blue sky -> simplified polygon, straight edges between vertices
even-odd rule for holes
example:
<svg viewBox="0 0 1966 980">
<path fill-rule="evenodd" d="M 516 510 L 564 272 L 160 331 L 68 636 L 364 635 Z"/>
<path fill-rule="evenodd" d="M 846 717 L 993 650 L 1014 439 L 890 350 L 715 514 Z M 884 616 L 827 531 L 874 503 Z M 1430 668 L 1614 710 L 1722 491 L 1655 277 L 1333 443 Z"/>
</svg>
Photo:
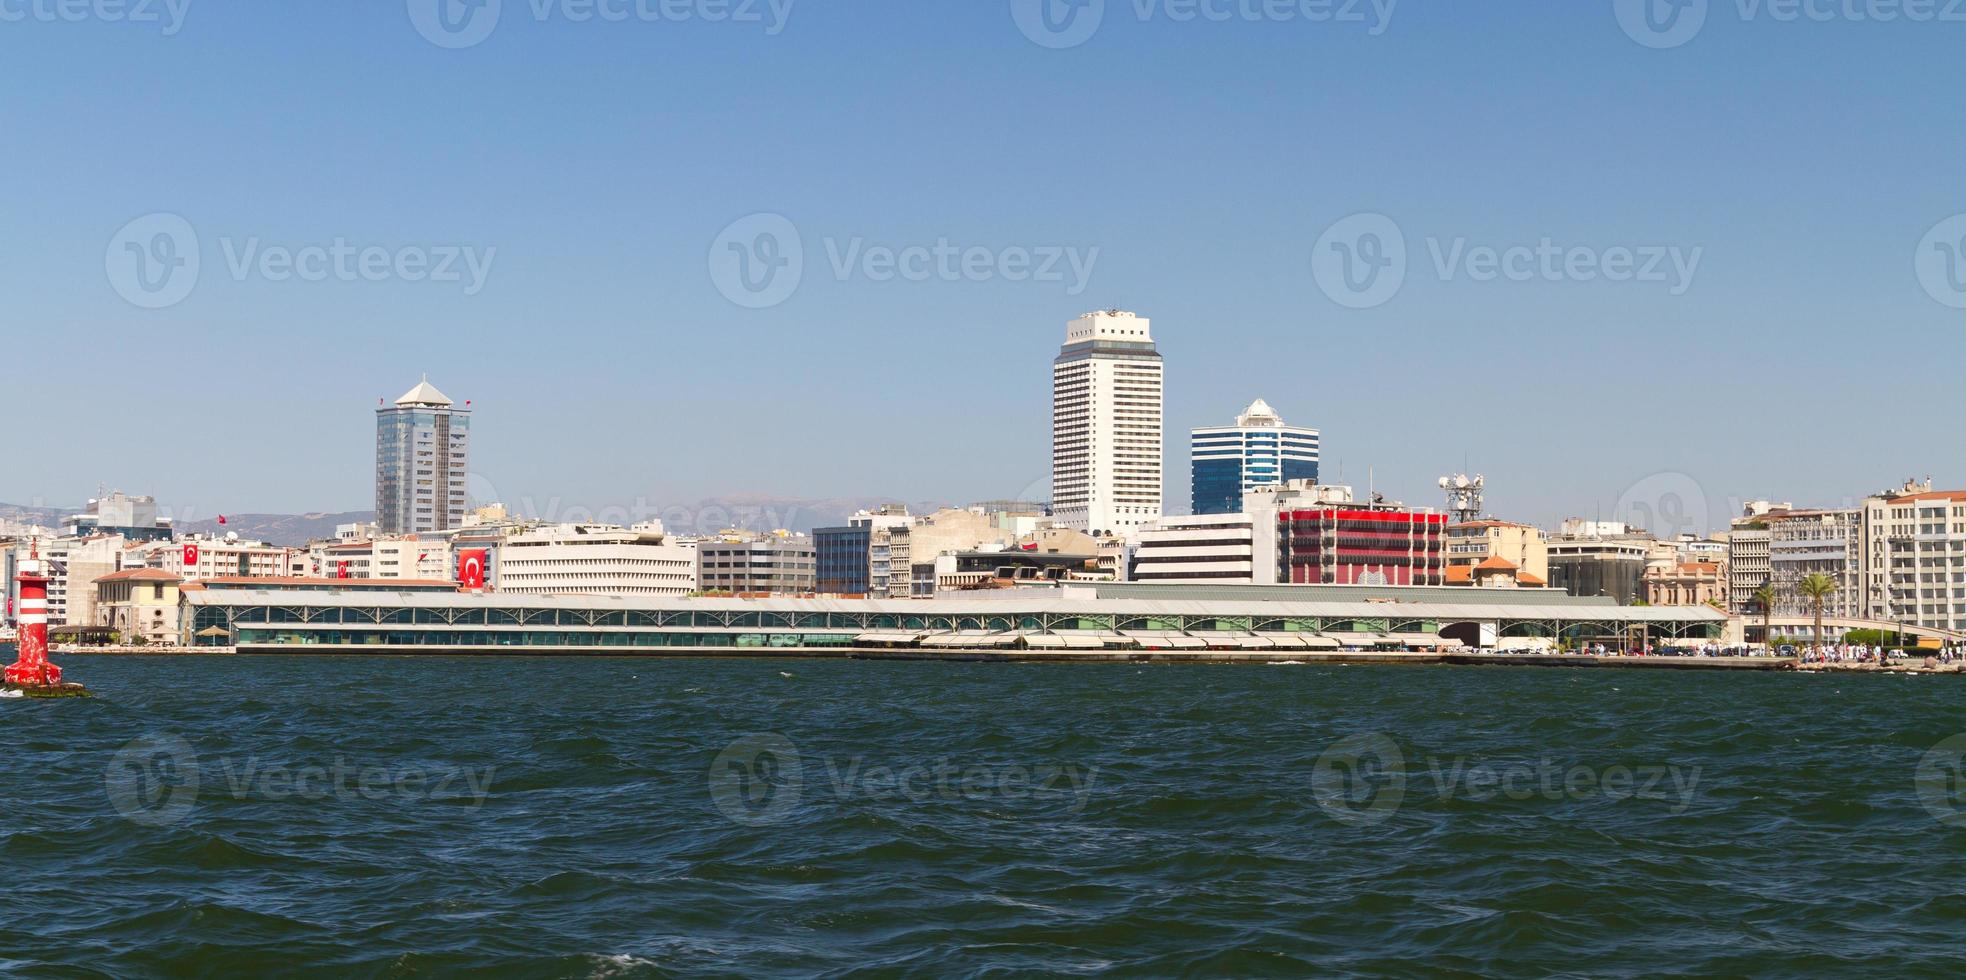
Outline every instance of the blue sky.
<svg viewBox="0 0 1966 980">
<path fill-rule="evenodd" d="M 1032 43 L 1005 2 L 796 2 L 782 24 L 575 20 L 578 0 L 508 0 L 482 43 L 448 50 L 420 35 L 404 2 L 286 4 L 191 0 L 178 26 L 51 15 L 54 0 L 7 0 L 0 28 L 1 116 L 13 192 L 0 199 L 0 334 L 7 346 L 9 428 L 38 413 L 45 452 L 0 464 L 0 501 L 75 503 L 106 482 L 194 513 L 362 509 L 372 502 L 372 408 L 423 374 L 476 409 L 475 467 L 501 496 L 602 506 L 736 493 L 969 500 L 1023 493 L 1047 474 L 1049 364 L 1069 318 L 1115 304 L 1149 315 L 1168 362 L 1169 504 L 1186 509 L 1186 429 L 1225 422 L 1256 396 L 1325 433 L 1327 475 L 1437 505 L 1434 478 L 1467 466 L 1487 474 L 1494 512 L 1541 523 L 1673 495 L 1718 525 L 1741 496 L 1833 504 L 1915 473 L 1966 485 L 1960 431 L 1966 312 L 1935 301 L 1914 267 L 1924 235 L 1966 207 L 1957 94 L 1966 23 L 1854 20 L 1840 4 L 1821 23 L 1719 1 L 1687 44 L 1655 50 L 1626 35 L 1610 0 L 1505 4 L 1401 0 L 1381 25 L 1306 20 L 1304 7 L 1221 4 L 1227 20 L 1177 20 L 1178 7 L 1110 0 L 1090 39 L 1063 49 Z M 1592 259 L 1625 247 L 1699 257 L 1686 281 L 1479 280 L 1465 263 L 1441 271 L 1434 255 L 1543 242 Z M 1333 303 L 1312 272 L 1313 245 L 1338 220 L 1366 211 L 1395 221 L 1410 254 L 1403 286 L 1367 310 Z M 806 254 L 797 290 L 763 310 L 729 302 L 711 273 L 712 246 L 732 223 L 763 212 L 789 220 Z M 201 270 L 187 296 L 159 310 L 127 303 L 112 283 L 112 244 L 132 220 L 178 214 L 195 231 Z M 301 281 L 237 259 L 337 242 L 384 252 L 466 250 L 491 261 L 480 281 L 408 281 L 392 273 Z M 997 274 L 885 280 L 832 262 L 858 239 L 866 247 L 980 248 Z M 1085 277 L 1006 282 L 1006 249 L 1095 255 Z"/>
</svg>

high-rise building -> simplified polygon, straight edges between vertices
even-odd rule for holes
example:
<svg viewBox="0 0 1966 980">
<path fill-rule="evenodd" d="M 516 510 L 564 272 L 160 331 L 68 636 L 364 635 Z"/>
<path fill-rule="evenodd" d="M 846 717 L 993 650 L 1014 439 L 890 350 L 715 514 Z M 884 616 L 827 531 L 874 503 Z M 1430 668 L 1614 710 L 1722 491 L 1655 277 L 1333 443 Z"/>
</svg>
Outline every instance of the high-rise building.
<svg viewBox="0 0 1966 980">
<path fill-rule="evenodd" d="M 380 535 L 396 535 L 442 531 L 461 526 L 466 512 L 470 425 L 469 402 L 461 409 L 426 379 L 389 406 L 376 409 L 376 520 Z"/>
<path fill-rule="evenodd" d="M 1278 486 L 1294 480 L 1316 481 L 1319 474 L 1320 433 L 1316 429 L 1288 426 L 1264 400 L 1257 399 L 1239 416 L 1233 426 L 1195 428 L 1191 432 L 1192 508 L 1195 515 L 1234 514 L 1240 512 L 1243 494 L 1260 486 Z"/>
<path fill-rule="evenodd" d="M 1067 337 L 1053 368 L 1054 395 L 1052 488 L 1054 516 L 1059 525 L 1096 534 L 1126 534 L 1160 517 L 1163 505 L 1163 362 L 1150 333 L 1150 321 L 1129 312 L 1114 310 L 1086 314 L 1068 325 Z"/>
</svg>

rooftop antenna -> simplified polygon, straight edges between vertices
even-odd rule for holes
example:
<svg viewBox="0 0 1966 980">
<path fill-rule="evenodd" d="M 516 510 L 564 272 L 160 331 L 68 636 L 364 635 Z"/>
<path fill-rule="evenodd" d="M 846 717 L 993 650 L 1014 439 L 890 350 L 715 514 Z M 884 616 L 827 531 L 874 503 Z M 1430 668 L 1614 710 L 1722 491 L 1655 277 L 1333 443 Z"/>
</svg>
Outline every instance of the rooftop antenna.
<svg viewBox="0 0 1966 980">
<path fill-rule="evenodd" d="M 1464 472 L 1440 478 L 1438 484 L 1447 494 L 1449 509 L 1456 523 L 1466 523 L 1477 519 L 1484 508 L 1485 477 L 1481 475 L 1469 476 Z"/>
</svg>

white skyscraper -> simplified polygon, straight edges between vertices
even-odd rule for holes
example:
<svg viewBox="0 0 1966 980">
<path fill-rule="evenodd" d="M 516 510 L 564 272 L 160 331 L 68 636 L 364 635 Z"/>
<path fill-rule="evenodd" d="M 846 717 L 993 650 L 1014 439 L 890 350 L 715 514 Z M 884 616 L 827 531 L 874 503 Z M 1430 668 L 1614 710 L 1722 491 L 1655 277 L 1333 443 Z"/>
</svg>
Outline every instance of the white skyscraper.
<svg viewBox="0 0 1966 980">
<path fill-rule="evenodd" d="M 1088 314 L 1068 324 L 1067 339 L 1054 363 L 1054 390 L 1052 500 L 1055 518 L 1065 526 L 1094 533 L 1127 533 L 1161 516 L 1163 503 L 1163 363 L 1150 334 L 1149 319 L 1113 309 Z"/>
<path fill-rule="evenodd" d="M 391 405 L 377 408 L 376 495 L 376 520 L 380 534 L 391 535 L 440 531 L 461 527 L 466 507 L 470 424 L 470 408 L 458 408 L 426 379 Z"/>
</svg>

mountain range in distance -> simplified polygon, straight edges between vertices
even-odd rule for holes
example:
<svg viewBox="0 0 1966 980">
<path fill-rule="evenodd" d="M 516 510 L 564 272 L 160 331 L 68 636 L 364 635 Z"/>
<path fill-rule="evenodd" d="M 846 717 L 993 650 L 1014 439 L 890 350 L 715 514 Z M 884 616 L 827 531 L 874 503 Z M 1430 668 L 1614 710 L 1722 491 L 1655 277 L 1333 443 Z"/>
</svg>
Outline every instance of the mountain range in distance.
<svg viewBox="0 0 1966 980">
<path fill-rule="evenodd" d="M 624 525 L 659 518 L 671 535 L 709 535 L 731 528 L 760 532 L 782 529 L 807 534 L 815 528 L 843 525 L 853 513 L 904 502 L 912 514 L 928 514 L 949 504 L 934 501 L 906 502 L 888 497 L 796 498 L 755 494 L 743 494 L 708 498 L 692 503 L 631 510 L 625 507 L 587 508 L 565 505 L 559 499 L 507 506 L 513 516 L 558 522 L 586 522 Z M 223 526 L 215 518 L 182 523 L 178 533 L 222 534 L 233 531 L 242 538 L 285 547 L 301 547 L 314 540 L 333 539 L 337 526 L 373 521 L 373 511 L 292 514 L 252 513 L 227 514 Z M 57 528 L 65 517 L 82 512 L 82 508 L 58 508 L 0 503 L 0 520 Z"/>
</svg>

